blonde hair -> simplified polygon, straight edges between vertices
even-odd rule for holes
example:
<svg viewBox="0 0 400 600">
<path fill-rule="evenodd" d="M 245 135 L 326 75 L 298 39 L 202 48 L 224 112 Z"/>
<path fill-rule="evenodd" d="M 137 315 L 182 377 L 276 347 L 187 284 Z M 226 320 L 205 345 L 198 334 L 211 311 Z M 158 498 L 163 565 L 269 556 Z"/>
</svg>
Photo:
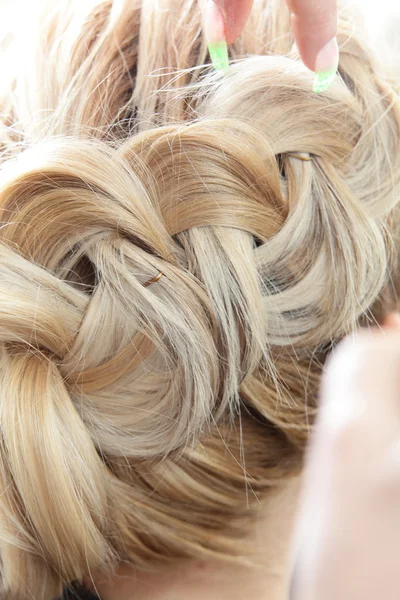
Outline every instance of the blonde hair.
<svg viewBox="0 0 400 600">
<path fill-rule="evenodd" d="M 315 412 L 321 371 L 327 354 L 340 338 L 364 324 L 372 324 L 396 305 L 400 124 L 399 100 L 390 79 L 380 71 L 348 11 L 342 11 L 339 30 L 340 74 L 331 88 L 320 96 L 312 92 L 313 75 L 300 63 L 289 29 L 289 15 L 282 1 L 257 1 L 244 34 L 230 49 L 232 63 L 228 74 L 214 73 L 209 66 L 197 0 L 61 1 L 49 4 L 26 29 L 4 39 L 0 130 L 1 158 L 0 185 L 0 380 L 0 521 L 2 598 L 49 600 L 61 592 L 64 583 L 80 579 L 95 567 L 111 568 L 125 560 L 143 567 L 176 557 L 233 556 L 243 550 L 237 546 L 266 491 L 300 469 L 302 453 Z M 298 152 L 309 154 L 310 161 L 298 160 Z M 158 282 L 144 285 L 161 272 Z"/>
</svg>

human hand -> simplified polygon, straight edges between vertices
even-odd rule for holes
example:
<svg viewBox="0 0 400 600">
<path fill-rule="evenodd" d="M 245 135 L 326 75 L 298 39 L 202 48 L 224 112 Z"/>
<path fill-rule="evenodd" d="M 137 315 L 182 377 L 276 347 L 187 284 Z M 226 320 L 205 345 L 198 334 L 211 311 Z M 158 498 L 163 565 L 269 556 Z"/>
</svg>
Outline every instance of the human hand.
<svg viewBox="0 0 400 600">
<path fill-rule="evenodd" d="M 290 599 L 295 600 L 390 600 L 400 599 L 400 318 L 392 315 L 383 332 L 361 333 L 357 340 L 346 340 L 339 347 L 328 366 L 322 389 L 321 413 L 310 448 L 305 473 L 305 485 L 295 547 L 296 564 Z"/>
<path fill-rule="evenodd" d="M 338 48 L 336 39 L 337 27 L 337 5 L 336 0 L 286 0 L 291 16 L 292 30 L 301 57 L 305 65 L 318 73 L 329 73 L 337 70 L 338 62 Z M 228 44 L 234 42 L 243 30 L 253 5 L 253 0 L 208 0 L 204 7 L 207 36 L 212 43 L 218 42 L 224 36 Z"/>
</svg>

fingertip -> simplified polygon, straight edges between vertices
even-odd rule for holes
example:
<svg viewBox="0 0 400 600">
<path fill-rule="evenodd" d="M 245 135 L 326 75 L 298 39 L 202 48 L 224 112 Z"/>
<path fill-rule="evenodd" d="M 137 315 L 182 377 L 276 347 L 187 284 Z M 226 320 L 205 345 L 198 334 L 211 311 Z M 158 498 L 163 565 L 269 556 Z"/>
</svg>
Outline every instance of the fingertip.
<svg viewBox="0 0 400 600">
<path fill-rule="evenodd" d="M 316 52 L 313 52 L 313 47 L 309 43 L 307 39 L 303 34 L 302 24 L 296 14 L 291 13 L 291 28 L 296 46 L 303 64 L 310 70 L 314 70 L 316 56 Z"/>
<path fill-rule="evenodd" d="M 315 3 L 308 0 L 286 0 L 291 16 L 291 26 L 294 37 L 301 59 L 307 68 L 318 73 L 336 71 L 338 64 L 338 48 L 336 39 L 338 24 L 336 0 L 326 0 L 322 3 Z"/>
<path fill-rule="evenodd" d="M 223 15 L 225 27 L 225 37 L 227 44 L 233 44 L 242 32 L 245 26 L 251 11 L 254 0 L 215 0 L 215 2 L 220 9 Z"/>
<path fill-rule="evenodd" d="M 203 6 L 203 30 L 208 44 L 217 44 L 224 40 L 225 34 L 224 28 L 225 30 L 224 18 L 221 10 L 213 0 L 208 0 Z"/>
</svg>

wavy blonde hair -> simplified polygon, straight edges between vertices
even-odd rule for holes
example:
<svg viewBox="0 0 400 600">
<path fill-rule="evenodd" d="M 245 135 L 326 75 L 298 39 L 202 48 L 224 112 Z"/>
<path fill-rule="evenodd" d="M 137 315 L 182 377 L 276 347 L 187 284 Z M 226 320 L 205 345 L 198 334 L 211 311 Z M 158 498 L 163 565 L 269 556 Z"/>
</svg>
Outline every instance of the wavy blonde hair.
<svg viewBox="0 0 400 600">
<path fill-rule="evenodd" d="M 396 308 L 396 250 L 400 172 L 400 101 L 388 76 L 380 70 L 348 12 L 340 14 L 340 74 L 330 89 L 319 96 L 312 92 L 313 75 L 300 63 L 289 29 L 289 15 L 282 1 L 257 1 L 243 36 L 230 49 L 232 63 L 228 74 L 213 73 L 208 63 L 197 0 L 88 0 L 51 2 L 26 28 L 4 38 L 1 103 L 0 238 L 0 433 L 0 521 L 2 598 L 48 600 L 61 593 L 63 583 L 81 579 L 96 567 L 111 569 L 125 560 L 143 567 L 176 557 L 231 556 L 245 551 L 237 546 L 267 490 L 298 471 L 314 413 L 322 366 L 333 345 L 345 334 L 380 320 L 389 308 Z M 298 160 L 297 152 L 308 153 L 310 160 Z M 150 286 L 145 284 L 161 272 L 161 278 Z"/>
</svg>

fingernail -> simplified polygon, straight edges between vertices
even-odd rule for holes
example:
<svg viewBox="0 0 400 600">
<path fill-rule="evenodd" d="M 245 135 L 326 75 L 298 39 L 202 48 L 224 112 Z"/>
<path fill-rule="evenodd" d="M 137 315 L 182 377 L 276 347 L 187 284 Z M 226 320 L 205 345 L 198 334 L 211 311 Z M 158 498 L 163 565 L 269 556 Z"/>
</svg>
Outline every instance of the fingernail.
<svg viewBox="0 0 400 600">
<path fill-rule="evenodd" d="M 208 48 L 212 64 L 216 70 L 228 70 L 229 65 L 229 61 L 227 45 L 225 40 L 220 42 L 208 45 Z"/>
<path fill-rule="evenodd" d="M 339 51 L 336 37 L 332 39 L 321 49 L 317 55 L 315 65 L 316 77 L 314 83 L 313 90 L 315 93 L 319 93 L 329 88 L 335 77 L 339 62 Z"/>
<path fill-rule="evenodd" d="M 223 14 L 213 0 L 208 0 L 204 11 L 203 24 L 204 33 L 208 44 L 208 48 L 211 60 L 213 65 L 216 70 L 227 70 L 229 65 L 228 51 L 225 36 L 225 26 Z"/>
</svg>

